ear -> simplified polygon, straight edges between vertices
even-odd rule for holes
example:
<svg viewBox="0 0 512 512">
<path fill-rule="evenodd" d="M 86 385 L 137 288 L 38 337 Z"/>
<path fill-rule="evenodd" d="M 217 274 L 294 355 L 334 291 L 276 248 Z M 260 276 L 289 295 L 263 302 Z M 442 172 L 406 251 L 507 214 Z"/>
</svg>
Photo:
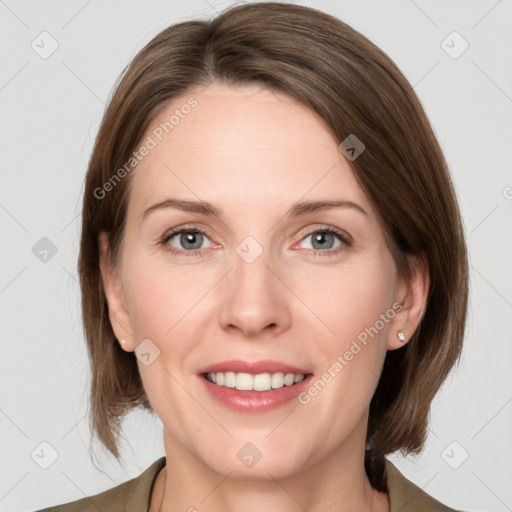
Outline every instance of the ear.
<svg viewBox="0 0 512 512">
<path fill-rule="evenodd" d="M 113 331 L 122 348 L 128 352 L 134 352 L 134 347 L 132 333 L 131 334 L 129 315 L 126 307 L 122 289 L 122 285 L 118 270 L 113 264 L 107 232 L 103 231 L 98 236 L 100 257 L 99 261 L 104 290 L 108 305 L 109 317 Z"/>
<path fill-rule="evenodd" d="M 430 278 L 428 269 L 428 265 L 425 259 L 415 256 L 408 256 L 412 270 L 411 278 L 407 281 L 402 279 L 398 289 L 397 301 L 402 305 L 396 314 L 390 327 L 389 335 L 387 345 L 387 350 L 394 350 L 402 347 L 409 341 L 418 327 L 422 319 L 427 306 L 427 301 L 430 284 Z M 398 334 L 400 332 L 404 334 L 404 340 L 399 339 Z"/>
</svg>

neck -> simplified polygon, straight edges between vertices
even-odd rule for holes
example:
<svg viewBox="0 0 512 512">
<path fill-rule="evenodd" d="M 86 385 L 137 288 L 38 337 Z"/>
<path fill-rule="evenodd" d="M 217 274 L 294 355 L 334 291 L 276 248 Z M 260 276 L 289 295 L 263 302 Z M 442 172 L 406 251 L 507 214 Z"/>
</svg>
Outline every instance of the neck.
<svg viewBox="0 0 512 512">
<path fill-rule="evenodd" d="M 325 458 L 290 476 L 277 479 L 268 472 L 266 479 L 246 480 L 230 478 L 229 473 L 222 475 L 213 471 L 177 443 L 170 442 L 170 438 L 164 435 L 167 465 L 161 473 L 154 487 L 150 512 L 165 512 L 184 511 L 197 512 L 206 508 L 214 512 L 243 510 L 247 512 L 255 512 L 261 509 L 287 511 L 307 510 L 313 512 L 331 510 L 339 512 L 359 511 L 389 512 L 389 502 L 388 495 L 374 490 L 369 483 L 364 468 L 364 452 L 356 453 L 349 442 L 345 443 Z"/>
</svg>

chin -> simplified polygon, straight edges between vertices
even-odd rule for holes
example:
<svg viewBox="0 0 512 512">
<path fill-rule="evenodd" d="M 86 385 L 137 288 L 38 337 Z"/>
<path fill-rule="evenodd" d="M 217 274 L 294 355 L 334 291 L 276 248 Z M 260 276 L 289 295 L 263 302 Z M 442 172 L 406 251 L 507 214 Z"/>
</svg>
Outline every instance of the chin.
<svg viewBox="0 0 512 512">
<path fill-rule="evenodd" d="M 283 451 L 283 443 L 264 438 L 269 435 L 267 430 L 258 437 L 254 436 L 234 439 L 227 445 L 219 445 L 215 452 L 204 453 L 204 458 L 198 453 L 203 463 L 213 471 L 226 477 L 229 473 L 229 478 L 239 480 L 268 480 L 285 478 L 293 475 L 304 469 L 306 462 L 303 451 L 298 450 L 294 444 L 286 443 Z M 298 459 L 298 454 L 302 455 Z"/>
</svg>

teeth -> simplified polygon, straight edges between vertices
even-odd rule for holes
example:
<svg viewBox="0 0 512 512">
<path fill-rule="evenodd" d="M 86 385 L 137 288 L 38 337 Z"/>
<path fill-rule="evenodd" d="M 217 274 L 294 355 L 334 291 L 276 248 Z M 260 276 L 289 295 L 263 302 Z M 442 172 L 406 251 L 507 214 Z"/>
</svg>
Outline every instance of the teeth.
<svg viewBox="0 0 512 512">
<path fill-rule="evenodd" d="M 224 386 L 227 387 L 231 388 L 235 388 L 237 384 L 236 374 L 232 372 L 226 372 L 224 375 Z"/>
<path fill-rule="evenodd" d="M 271 389 L 277 389 L 297 383 L 301 382 L 305 377 L 305 375 L 296 375 L 292 373 L 285 374 L 281 372 L 277 372 L 272 374 L 268 373 L 257 374 L 255 375 L 241 372 L 239 373 L 231 372 L 206 373 L 206 379 L 211 382 L 217 385 L 240 390 L 244 390 L 267 391 Z"/>
</svg>

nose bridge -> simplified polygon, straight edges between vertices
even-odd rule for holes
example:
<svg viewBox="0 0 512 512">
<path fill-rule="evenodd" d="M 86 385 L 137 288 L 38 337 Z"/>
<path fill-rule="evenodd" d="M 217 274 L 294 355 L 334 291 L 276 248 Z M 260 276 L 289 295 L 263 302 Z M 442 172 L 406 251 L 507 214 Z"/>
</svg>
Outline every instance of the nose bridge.
<svg viewBox="0 0 512 512">
<path fill-rule="evenodd" d="M 269 257 L 270 251 L 267 239 L 265 248 L 253 235 L 248 235 L 235 247 L 233 280 L 235 285 L 235 290 L 240 293 L 238 299 L 248 303 L 256 304 L 258 299 L 269 300 L 269 296 L 272 292 L 273 284 L 271 281 L 272 274 L 268 267 L 272 264 Z"/>
<path fill-rule="evenodd" d="M 271 270 L 273 264 L 269 256 L 272 252 L 268 246 L 264 247 L 254 236 L 248 235 L 236 246 L 233 255 L 233 269 L 228 278 L 229 283 L 226 288 L 227 295 L 222 302 L 224 304 L 221 319 L 224 327 L 231 325 L 239 328 L 247 334 L 256 334 L 268 326 L 273 324 L 282 326 L 287 320 L 287 312 L 285 307 L 283 290 L 279 289 L 282 285 Z"/>
</svg>

